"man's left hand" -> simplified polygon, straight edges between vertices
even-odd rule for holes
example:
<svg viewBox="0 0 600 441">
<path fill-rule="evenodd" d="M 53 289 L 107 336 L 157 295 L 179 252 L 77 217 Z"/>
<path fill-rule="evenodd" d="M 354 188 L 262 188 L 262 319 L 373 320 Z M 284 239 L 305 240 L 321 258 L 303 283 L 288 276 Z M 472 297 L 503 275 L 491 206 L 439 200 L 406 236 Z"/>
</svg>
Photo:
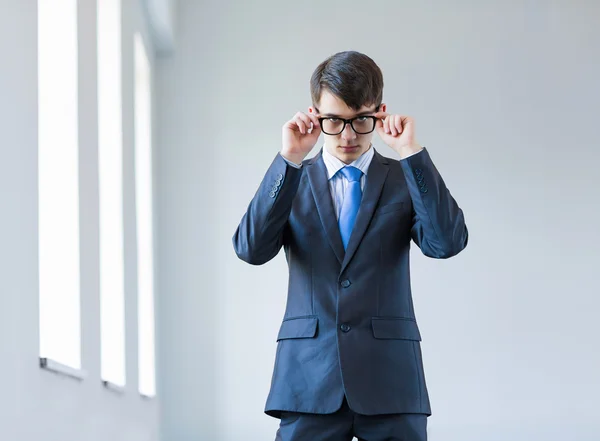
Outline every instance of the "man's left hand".
<svg viewBox="0 0 600 441">
<path fill-rule="evenodd" d="M 414 119 L 410 116 L 389 114 L 385 112 L 377 112 L 374 116 L 378 118 L 376 125 L 377 132 L 383 141 L 391 148 L 399 154 L 402 159 L 422 149 L 415 139 L 415 126 Z"/>
</svg>

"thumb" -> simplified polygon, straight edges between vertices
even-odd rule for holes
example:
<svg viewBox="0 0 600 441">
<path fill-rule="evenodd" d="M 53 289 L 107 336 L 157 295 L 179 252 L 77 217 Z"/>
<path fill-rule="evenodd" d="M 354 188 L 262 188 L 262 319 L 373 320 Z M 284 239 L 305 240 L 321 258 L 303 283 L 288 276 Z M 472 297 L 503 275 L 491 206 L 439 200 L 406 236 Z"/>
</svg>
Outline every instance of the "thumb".
<svg viewBox="0 0 600 441">
<path fill-rule="evenodd" d="M 388 115 L 389 114 L 382 112 L 380 112 L 374 115 L 377 118 L 375 127 L 376 129 L 379 134 L 383 133 L 383 119 L 385 119 Z"/>
<path fill-rule="evenodd" d="M 376 123 L 376 128 L 375 126 L 376 131 L 381 138 L 382 138 L 388 135 L 384 131 L 383 123 L 379 118 Z"/>
<path fill-rule="evenodd" d="M 390 115 L 386 112 L 381 111 L 374 114 L 375 117 L 378 118 L 378 123 L 381 122 L 381 119 L 385 119 L 385 118 Z"/>
</svg>

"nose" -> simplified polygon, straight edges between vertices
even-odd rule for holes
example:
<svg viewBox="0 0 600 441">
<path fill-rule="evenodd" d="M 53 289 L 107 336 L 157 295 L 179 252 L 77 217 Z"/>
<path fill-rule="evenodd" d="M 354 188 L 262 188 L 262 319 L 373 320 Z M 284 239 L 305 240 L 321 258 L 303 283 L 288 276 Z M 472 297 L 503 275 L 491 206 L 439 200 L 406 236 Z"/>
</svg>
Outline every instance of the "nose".
<svg viewBox="0 0 600 441">
<path fill-rule="evenodd" d="M 357 138 L 356 133 L 352 128 L 350 124 L 347 124 L 342 133 L 342 137 L 346 140 L 352 140 Z"/>
</svg>

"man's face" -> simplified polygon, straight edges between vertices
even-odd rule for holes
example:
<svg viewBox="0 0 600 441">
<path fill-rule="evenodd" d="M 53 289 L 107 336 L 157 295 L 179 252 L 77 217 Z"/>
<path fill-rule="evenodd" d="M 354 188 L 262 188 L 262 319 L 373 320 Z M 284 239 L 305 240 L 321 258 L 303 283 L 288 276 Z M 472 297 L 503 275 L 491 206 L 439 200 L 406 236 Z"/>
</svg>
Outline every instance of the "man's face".
<svg viewBox="0 0 600 441">
<path fill-rule="evenodd" d="M 367 134 L 357 134 L 352 128 L 350 124 L 347 124 L 343 131 L 337 135 L 330 135 L 323 133 L 325 141 L 325 147 L 329 153 L 336 157 L 346 164 L 350 164 L 369 149 L 375 130 Z M 354 111 L 346 105 L 346 103 L 325 89 L 321 95 L 320 101 L 316 107 L 309 107 L 309 112 L 314 114 L 318 117 L 334 117 L 346 119 L 350 119 L 357 116 L 372 115 L 376 113 L 375 105 L 367 106 L 363 106 L 358 111 Z M 385 111 L 385 104 L 382 103 L 378 110 Z"/>
</svg>

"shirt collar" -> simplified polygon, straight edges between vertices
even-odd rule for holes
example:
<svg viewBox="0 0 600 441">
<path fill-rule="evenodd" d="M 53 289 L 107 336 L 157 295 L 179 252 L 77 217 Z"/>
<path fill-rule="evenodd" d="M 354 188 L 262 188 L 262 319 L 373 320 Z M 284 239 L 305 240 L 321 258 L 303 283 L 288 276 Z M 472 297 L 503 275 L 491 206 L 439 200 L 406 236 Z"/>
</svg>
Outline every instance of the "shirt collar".
<svg viewBox="0 0 600 441">
<path fill-rule="evenodd" d="M 355 167 L 361 170 L 366 176 L 370 164 L 374 154 L 374 148 L 372 144 L 366 152 L 365 152 L 358 158 L 350 164 L 345 164 L 339 159 L 328 152 L 324 145 L 322 154 L 323 160 L 327 169 L 329 181 L 341 168 L 347 165 Z"/>
</svg>

